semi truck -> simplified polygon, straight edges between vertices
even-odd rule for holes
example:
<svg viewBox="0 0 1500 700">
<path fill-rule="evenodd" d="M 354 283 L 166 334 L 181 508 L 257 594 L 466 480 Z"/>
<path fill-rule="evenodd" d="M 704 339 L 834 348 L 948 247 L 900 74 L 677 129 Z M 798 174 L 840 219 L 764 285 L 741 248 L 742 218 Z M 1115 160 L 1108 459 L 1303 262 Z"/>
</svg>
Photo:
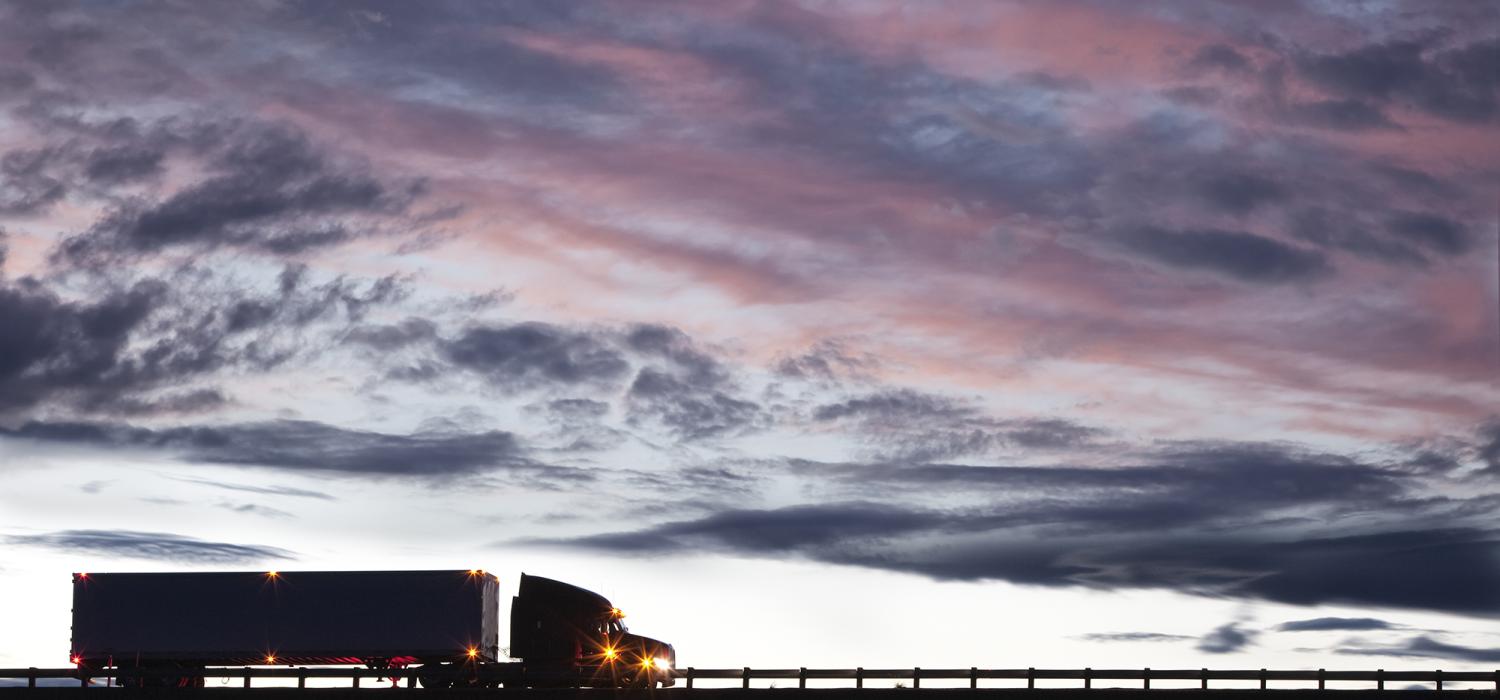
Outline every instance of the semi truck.
<svg viewBox="0 0 1500 700">
<path fill-rule="evenodd" d="M 628 631 L 623 613 L 600 594 L 559 581 L 523 573 L 511 603 L 509 653 L 503 657 L 499 644 L 499 579 L 488 571 L 474 570 L 133 573 L 74 573 L 71 662 L 92 675 L 113 675 L 126 686 L 160 685 L 189 687 L 202 684 L 202 669 L 221 666 L 358 665 L 382 669 L 411 669 L 424 687 L 480 687 L 570 685 L 611 687 L 673 685 L 676 660 L 673 645 Z"/>
</svg>

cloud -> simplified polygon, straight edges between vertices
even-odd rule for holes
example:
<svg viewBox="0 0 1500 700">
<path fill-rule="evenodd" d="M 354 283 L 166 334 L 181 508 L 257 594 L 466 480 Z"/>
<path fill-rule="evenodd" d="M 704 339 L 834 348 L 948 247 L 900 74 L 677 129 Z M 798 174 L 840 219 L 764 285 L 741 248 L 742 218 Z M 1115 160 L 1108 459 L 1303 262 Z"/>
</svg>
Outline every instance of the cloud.
<svg viewBox="0 0 1500 700">
<path fill-rule="evenodd" d="M 1358 631 L 1396 629 L 1395 625 L 1386 621 L 1374 618 L 1357 618 L 1322 617 L 1302 620 L 1288 621 L 1275 628 L 1280 631 L 1330 631 L 1339 630 Z"/>
<path fill-rule="evenodd" d="M 1463 122 L 1483 123 L 1495 117 L 1500 79 L 1496 77 L 1493 66 L 1500 62 L 1500 39 L 1489 38 L 1455 47 L 1439 48 L 1425 41 L 1402 40 L 1368 44 L 1340 53 L 1312 54 L 1301 57 L 1295 62 L 1300 75 L 1317 86 L 1346 96 L 1410 105 L 1436 116 Z"/>
<path fill-rule="evenodd" d="M 476 372 L 497 386 L 516 388 L 530 388 L 540 386 L 610 383 L 623 377 L 629 371 L 629 364 L 621 351 L 593 335 L 548 324 L 532 322 L 506 326 L 482 326 L 468 328 L 456 337 L 441 343 L 440 354 L 456 366 Z"/>
<path fill-rule="evenodd" d="M 754 402 L 737 398 L 715 387 L 718 382 L 711 382 L 706 386 L 648 367 L 638 373 L 627 392 L 627 405 L 632 421 L 639 423 L 649 421 L 661 426 L 682 439 L 691 441 L 744 434 L 764 427 L 767 419 L 760 406 Z"/>
<path fill-rule="evenodd" d="M 1364 656 L 1383 656 L 1409 658 L 1432 658 L 1477 663 L 1487 663 L 1500 662 L 1500 648 L 1478 648 L 1441 642 L 1426 635 L 1421 635 L 1411 638 L 1398 646 L 1344 646 L 1334 650 L 1337 654 Z"/>
<path fill-rule="evenodd" d="M 1401 470 L 1277 446 L 1205 443 L 1159 447 L 1150 465 L 1094 467 L 1043 466 L 1021 467 L 905 463 L 835 464 L 791 460 L 784 473 L 802 478 L 824 503 L 758 508 L 736 504 L 696 519 L 674 520 L 631 531 L 546 540 L 550 545 L 647 553 L 704 552 L 800 558 L 962 580 L 997 579 L 1032 585 L 1104 588 L 1162 588 L 1205 595 L 1306 605 L 1333 604 L 1412 608 L 1491 616 L 1500 608 L 1500 533 L 1485 527 L 1493 507 L 1483 495 L 1467 499 L 1413 498 L 1424 478 Z M 892 493 L 903 494 L 897 502 L 882 502 Z M 1336 529 L 1319 523 L 1349 523 Z"/>
<path fill-rule="evenodd" d="M 259 504 L 249 503 L 219 502 L 216 506 L 236 513 L 254 515 L 272 518 L 292 518 L 297 516 L 287 511 Z"/>
<path fill-rule="evenodd" d="M 812 407 L 811 418 L 815 422 L 841 425 L 852 429 L 866 446 L 866 456 L 889 461 L 926 462 L 991 453 L 1002 448 L 1029 450 L 1058 450 L 1086 445 L 1104 435 L 1103 430 L 1056 418 L 995 419 L 983 414 L 976 405 L 956 398 L 906 389 L 883 389 Z"/>
<path fill-rule="evenodd" d="M 1078 638 L 1086 641 L 1114 643 L 1159 642 L 1172 642 L 1192 640 L 1197 638 L 1190 636 L 1150 632 L 1123 632 L 1119 633 L 1091 633 L 1082 635 Z"/>
<path fill-rule="evenodd" d="M 1211 44 L 1199 48 L 1188 63 L 1189 67 L 1197 69 L 1216 69 L 1231 73 L 1242 73 L 1252 68 L 1251 62 L 1242 54 L 1231 46 L 1224 44 Z"/>
<path fill-rule="evenodd" d="M 44 534 L 7 536 L 6 541 L 11 544 L 40 547 L 70 553 L 86 552 L 99 555 L 190 564 L 241 565 L 271 560 L 295 559 L 294 553 L 286 550 L 262 545 L 251 545 L 206 541 L 182 535 L 124 530 L 65 530 Z"/>
<path fill-rule="evenodd" d="M 1118 235 L 1118 240 L 1129 251 L 1174 268 L 1208 271 L 1245 282 L 1271 284 L 1311 280 L 1325 276 L 1331 272 L 1331 267 L 1323 255 L 1315 251 L 1287 245 L 1266 237 L 1239 231 L 1213 230 L 1179 231 L 1144 227 L 1127 230 Z"/>
<path fill-rule="evenodd" d="M 1230 622 L 1216 628 L 1203 636 L 1195 647 L 1201 651 L 1216 654 L 1220 654 L 1236 652 L 1254 644 L 1257 634 L 1255 630 L 1243 628 L 1236 622 Z"/>
<path fill-rule="evenodd" d="M 368 167 L 340 164 L 318 150 L 302 132 L 288 125 L 216 126 L 227 143 L 215 149 L 207 164 L 210 174 L 157 201 L 130 199 L 96 222 L 87 232 L 67 238 L 57 250 L 61 259 L 98 265 L 114 256 L 138 256 L 177 247 L 205 250 L 226 247 L 257 250 L 278 255 L 293 255 L 310 249 L 342 243 L 367 231 L 379 230 L 369 219 L 402 216 L 423 188 L 419 183 L 388 184 L 371 175 Z M 94 154 L 104 159 L 90 162 L 90 177 L 118 179 L 160 167 L 160 151 L 155 152 L 155 165 L 147 164 L 152 154 L 127 149 Z"/>
<path fill-rule="evenodd" d="M 174 480 L 228 490 L 278 496 L 308 498 L 331 501 L 338 499 L 334 496 L 324 492 L 292 487 L 271 485 L 263 486 L 232 483 L 191 477 L 169 476 Z"/>
<path fill-rule="evenodd" d="M 592 476 L 581 470 L 542 464 L 527 459 L 515 437 L 508 432 L 456 433 L 420 432 L 402 435 L 347 429 L 311 421 L 282 420 L 273 422 L 186 426 L 153 430 L 121 424 L 28 422 L 14 430 L 0 430 L 0 437 L 75 444 L 163 449 L 179 453 L 184 460 L 334 474 L 444 479 L 503 469 L 528 473 L 537 478 L 570 481 L 590 480 Z"/>
</svg>

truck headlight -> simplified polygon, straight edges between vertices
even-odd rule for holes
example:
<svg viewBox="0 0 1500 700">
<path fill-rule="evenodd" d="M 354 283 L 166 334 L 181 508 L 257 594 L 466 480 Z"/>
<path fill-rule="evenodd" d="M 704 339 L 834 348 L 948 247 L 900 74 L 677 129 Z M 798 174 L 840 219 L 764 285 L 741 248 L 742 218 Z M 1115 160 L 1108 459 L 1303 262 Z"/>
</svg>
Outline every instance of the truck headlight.
<svg viewBox="0 0 1500 700">
<path fill-rule="evenodd" d="M 652 665 L 657 668 L 665 670 L 671 670 L 673 666 L 672 660 L 661 657 L 652 658 Z"/>
</svg>

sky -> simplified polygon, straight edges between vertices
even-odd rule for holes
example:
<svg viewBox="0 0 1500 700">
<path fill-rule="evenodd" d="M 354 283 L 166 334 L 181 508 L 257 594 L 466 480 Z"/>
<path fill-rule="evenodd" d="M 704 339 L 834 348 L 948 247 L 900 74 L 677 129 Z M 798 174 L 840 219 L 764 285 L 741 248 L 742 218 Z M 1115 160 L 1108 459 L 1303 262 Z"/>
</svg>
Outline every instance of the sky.
<svg viewBox="0 0 1500 700">
<path fill-rule="evenodd" d="M 1164 0 L 1160 2 L 0 2 L 0 620 L 0 667 L 66 665 L 72 571 L 486 568 L 512 593 L 522 570 L 596 589 L 627 611 L 633 630 L 675 643 L 683 667 L 1496 668 L 1500 656 L 1500 6 L 1492 2 Z"/>
</svg>

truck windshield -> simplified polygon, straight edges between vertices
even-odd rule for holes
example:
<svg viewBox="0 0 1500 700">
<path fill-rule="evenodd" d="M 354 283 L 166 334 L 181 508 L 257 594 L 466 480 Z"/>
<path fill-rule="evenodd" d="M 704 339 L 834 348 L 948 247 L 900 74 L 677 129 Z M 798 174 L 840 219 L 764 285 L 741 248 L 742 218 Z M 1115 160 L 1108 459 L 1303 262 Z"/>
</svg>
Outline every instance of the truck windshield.
<svg viewBox="0 0 1500 700">
<path fill-rule="evenodd" d="M 607 621 L 606 626 L 607 631 L 611 633 L 622 633 L 626 632 L 626 627 L 622 622 L 616 619 Z"/>
</svg>

